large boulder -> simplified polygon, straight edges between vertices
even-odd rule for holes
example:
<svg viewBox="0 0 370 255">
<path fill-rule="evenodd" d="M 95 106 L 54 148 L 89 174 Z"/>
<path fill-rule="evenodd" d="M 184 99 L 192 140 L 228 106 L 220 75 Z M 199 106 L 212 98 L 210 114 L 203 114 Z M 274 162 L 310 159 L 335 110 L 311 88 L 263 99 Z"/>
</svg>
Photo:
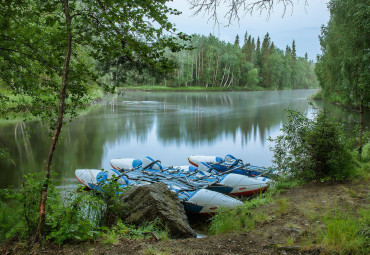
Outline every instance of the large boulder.
<svg viewBox="0 0 370 255">
<path fill-rule="evenodd" d="M 168 187 L 163 183 L 159 182 L 157 183 L 137 187 L 125 192 L 121 199 L 123 205 L 119 212 L 119 217 L 129 224 L 138 225 L 142 224 L 146 222 L 151 222 L 159 218 L 164 227 L 169 231 L 169 235 L 173 238 L 182 238 L 195 237 L 196 235 L 192 228 L 190 226 L 183 206 L 176 195 L 168 189 Z"/>
</svg>

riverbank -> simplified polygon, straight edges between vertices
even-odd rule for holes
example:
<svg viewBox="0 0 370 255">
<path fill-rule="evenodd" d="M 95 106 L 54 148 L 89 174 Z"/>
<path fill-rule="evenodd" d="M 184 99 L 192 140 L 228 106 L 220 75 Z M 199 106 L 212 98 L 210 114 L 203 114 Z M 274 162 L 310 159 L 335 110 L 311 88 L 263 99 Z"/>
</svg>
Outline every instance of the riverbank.
<svg viewBox="0 0 370 255">
<path fill-rule="evenodd" d="M 236 91 L 273 91 L 278 89 L 259 87 L 261 86 L 247 87 L 234 86 L 216 87 L 207 87 L 195 86 L 181 87 L 155 86 L 144 85 L 143 86 L 139 86 L 117 87 L 116 89 L 120 95 L 121 94 L 127 91 L 151 91 L 155 92 L 164 91 L 172 92 L 170 91 L 177 92 L 215 92 Z M 284 89 L 284 88 L 278 90 L 292 90 L 294 89 L 288 88 Z"/>
<path fill-rule="evenodd" d="M 153 86 L 147 86 L 138 86 L 116 87 L 115 91 L 112 95 L 123 95 L 127 92 L 133 91 L 156 92 L 218 92 L 261 91 L 275 91 L 275 89 L 259 87 L 251 87 L 247 88 L 234 86 L 222 87 L 199 87 L 195 86 L 181 87 Z M 29 109 L 32 107 L 30 98 L 11 95 L 4 90 L 1 90 L 1 93 L 9 97 L 9 103 L 2 105 L 2 117 L 0 114 L 0 123 L 4 122 L 8 123 L 21 121 L 25 119 L 30 120 L 37 120 L 37 118 L 30 114 Z M 84 103 L 81 108 L 76 111 L 79 116 L 87 113 L 91 110 L 93 106 L 102 102 L 102 100 L 106 94 L 101 87 L 95 85 L 89 87 Z M 293 90 L 288 88 L 280 90 Z"/>
<path fill-rule="evenodd" d="M 281 191 L 275 194 L 271 202 L 257 207 L 250 211 L 251 215 L 260 215 L 252 228 L 224 233 L 197 239 L 193 238 L 178 240 L 155 240 L 151 238 L 142 240 L 119 238 L 114 242 L 109 242 L 105 239 L 101 238 L 93 242 L 71 243 L 60 246 L 48 243 L 41 247 L 37 246 L 29 247 L 25 244 L 19 244 L 9 243 L 0 245 L 1 254 L 112 254 L 300 254 L 365 254 L 369 247 L 358 248 L 358 239 L 349 238 L 361 230 L 358 226 L 369 226 L 369 212 L 368 179 L 343 183 L 327 183 L 315 182 Z"/>
<path fill-rule="evenodd" d="M 351 105 L 343 101 L 340 97 L 333 94 L 334 95 L 325 96 L 320 88 L 315 94 L 310 97 L 311 100 L 316 100 L 321 101 L 321 100 L 329 102 L 329 103 L 343 107 L 352 111 L 355 109 L 359 110 L 361 106 L 357 105 Z M 363 105 L 366 110 L 370 110 L 370 106 Z"/>
</svg>

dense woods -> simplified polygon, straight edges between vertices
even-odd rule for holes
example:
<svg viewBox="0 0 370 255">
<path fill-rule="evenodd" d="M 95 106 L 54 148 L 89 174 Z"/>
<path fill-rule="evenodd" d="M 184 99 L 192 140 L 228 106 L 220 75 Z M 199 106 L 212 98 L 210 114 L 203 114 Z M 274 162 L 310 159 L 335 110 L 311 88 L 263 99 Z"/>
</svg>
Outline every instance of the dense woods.
<svg viewBox="0 0 370 255">
<path fill-rule="evenodd" d="M 370 9 L 369 2 L 365 0 L 343 0 L 337 1 L 331 0 L 328 6 L 331 14 L 330 22 L 327 25 L 322 27 L 320 42 L 322 49 L 322 55 L 318 57 L 318 62 L 316 67 L 316 71 L 322 90 L 324 96 L 347 105 L 358 106 L 369 106 L 370 98 L 369 88 L 370 86 L 369 74 L 370 56 L 369 46 L 370 30 Z"/>
<path fill-rule="evenodd" d="M 317 87 L 317 83 L 314 71 L 314 63 L 308 59 L 307 53 L 303 58 L 296 55 L 296 45 L 294 40 L 291 45 L 287 45 L 285 51 L 276 47 L 267 33 L 262 40 L 258 37 L 257 40 L 246 32 L 242 44 L 238 35 L 236 36 L 234 44 L 224 42 L 212 35 L 207 36 L 193 35 L 190 45 L 193 49 L 174 53 L 167 52 L 166 56 L 173 61 L 176 66 L 175 70 L 165 75 L 154 74 L 147 69 L 137 71 L 133 70 L 129 70 L 122 65 L 118 59 L 112 60 L 99 65 L 98 68 L 109 80 L 114 82 L 117 86 L 132 85 L 152 85 L 161 84 L 167 86 L 186 87 L 190 86 L 211 87 L 238 87 L 248 89 L 287 89 L 308 88 Z"/>
<path fill-rule="evenodd" d="M 353 106 L 359 108 L 360 112 L 360 125 L 358 138 L 359 142 L 359 154 L 361 155 L 363 146 L 364 120 L 364 109 L 370 107 L 370 95 L 369 91 L 370 85 L 369 73 L 370 59 L 369 43 L 370 33 L 370 7 L 367 0 L 331 0 L 328 5 L 331 15 L 329 23 L 321 29 L 320 43 L 322 47 L 322 55 L 318 57 L 318 62 L 315 70 L 319 80 L 323 97 L 331 101 L 340 103 L 349 106 Z"/>
</svg>

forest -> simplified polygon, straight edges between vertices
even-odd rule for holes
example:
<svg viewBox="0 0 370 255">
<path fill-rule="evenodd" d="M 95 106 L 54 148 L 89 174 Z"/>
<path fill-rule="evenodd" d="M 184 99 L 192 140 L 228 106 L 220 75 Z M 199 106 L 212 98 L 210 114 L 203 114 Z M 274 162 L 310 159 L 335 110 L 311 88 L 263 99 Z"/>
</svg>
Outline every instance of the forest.
<svg viewBox="0 0 370 255">
<path fill-rule="evenodd" d="M 364 0 L 345 0 L 341 1 L 330 1 L 328 6 L 331 14 L 330 22 L 321 29 L 320 42 L 322 49 L 322 53 L 318 58 L 316 68 L 316 72 L 322 91 L 322 96 L 330 101 L 361 108 L 369 108 L 370 98 L 369 88 L 370 86 L 369 73 L 370 59 L 370 48 L 369 44 L 370 32 L 370 9 L 369 2 Z"/>
<path fill-rule="evenodd" d="M 261 89 L 293 89 L 318 87 L 314 69 L 315 65 L 313 61 L 309 60 L 307 54 L 303 57 L 296 56 L 296 44 L 294 40 L 291 45 L 287 45 L 285 51 L 277 48 L 267 32 L 262 41 L 253 37 L 246 32 L 243 44 L 237 34 L 234 44 L 225 42 L 211 34 L 207 36 L 201 35 L 192 35 L 190 42 L 181 42 L 187 44 L 189 49 L 174 53 L 167 51 L 165 56 L 172 61 L 175 68 L 170 72 L 160 75 L 152 72 L 148 69 L 130 69 L 120 61 L 120 58 L 111 59 L 103 63 L 99 63 L 97 68 L 106 81 L 112 82 L 117 86 L 160 85 L 172 87 L 186 87 L 190 86 L 205 87 L 238 87 L 246 90 Z"/>
</svg>

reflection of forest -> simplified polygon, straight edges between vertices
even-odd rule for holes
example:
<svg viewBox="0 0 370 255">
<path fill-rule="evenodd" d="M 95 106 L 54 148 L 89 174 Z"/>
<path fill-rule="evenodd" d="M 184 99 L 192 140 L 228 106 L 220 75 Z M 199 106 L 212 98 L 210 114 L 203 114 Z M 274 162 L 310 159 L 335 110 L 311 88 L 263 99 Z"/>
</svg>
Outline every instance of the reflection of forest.
<svg viewBox="0 0 370 255">
<path fill-rule="evenodd" d="M 149 137 L 152 131 L 156 129 L 156 140 L 162 144 L 173 143 L 193 146 L 212 142 L 225 135 L 236 137 L 239 132 L 246 143 L 249 139 L 259 137 L 259 142 L 263 144 L 272 131 L 277 130 L 285 119 L 285 115 L 282 109 L 289 108 L 305 111 L 309 108 L 306 99 L 314 90 L 289 91 L 208 93 L 154 93 L 132 92 L 118 98 L 113 102 L 98 106 L 90 113 L 80 117 L 67 125 L 63 130 L 62 139 L 57 147 L 53 167 L 63 178 L 72 178 L 75 168 L 96 168 L 100 166 L 105 146 L 113 147 L 118 140 L 126 142 L 125 146 L 141 145 L 146 146 L 150 143 L 153 137 Z M 10 159 L 0 159 L 0 187 L 4 187 L 9 184 L 17 184 L 19 178 L 26 173 L 38 171 L 44 168 L 44 161 L 49 142 L 48 134 L 39 122 L 29 122 L 12 125 L 6 125 L 0 126 L 0 140 L 9 149 Z M 335 115 L 340 115 L 340 119 L 348 119 L 350 115 L 342 110 L 334 108 Z"/>
</svg>

